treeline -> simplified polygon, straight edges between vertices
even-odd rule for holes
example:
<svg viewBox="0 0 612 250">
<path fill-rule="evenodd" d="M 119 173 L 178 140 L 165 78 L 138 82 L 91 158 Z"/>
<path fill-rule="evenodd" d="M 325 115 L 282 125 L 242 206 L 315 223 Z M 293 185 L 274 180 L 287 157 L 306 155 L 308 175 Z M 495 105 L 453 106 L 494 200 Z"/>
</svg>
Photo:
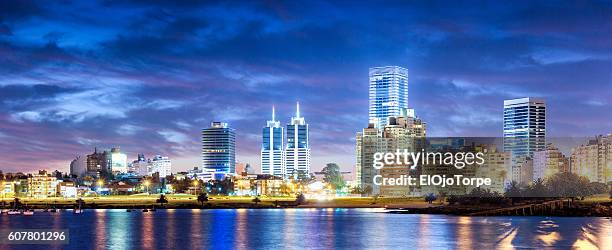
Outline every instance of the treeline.
<svg viewBox="0 0 612 250">
<path fill-rule="evenodd" d="M 469 194 L 463 195 L 449 195 L 446 199 L 449 204 L 502 204 L 526 201 L 540 200 L 552 198 L 561 198 L 584 199 L 584 197 L 598 194 L 602 194 L 611 192 L 609 186 L 603 183 L 591 182 L 585 177 L 582 177 L 572 173 L 557 173 L 546 180 L 538 179 L 528 185 L 520 185 L 515 182 L 510 183 L 503 194 L 496 192 L 492 192 L 487 189 L 475 188 Z M 425 198 L 431 200 L 430 196 Z"/>
</svg>

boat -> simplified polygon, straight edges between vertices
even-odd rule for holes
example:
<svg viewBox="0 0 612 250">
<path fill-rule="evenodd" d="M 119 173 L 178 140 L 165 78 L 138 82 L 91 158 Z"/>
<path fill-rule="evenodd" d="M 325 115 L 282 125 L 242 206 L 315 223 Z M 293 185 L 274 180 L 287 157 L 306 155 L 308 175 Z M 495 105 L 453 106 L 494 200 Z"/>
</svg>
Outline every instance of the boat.
<svg viewBox="0 0 612 250">
<path fill-rule="evenodd" d="M 149 212 L 149 210 L 145 208 L 141 211 L 144 212 Z"/>
<path fill-rule="evenodd" d="M 21 213 L 25 216 L 30 216 L 34 215 L 34 210 L 25 210 Z"/>
<path fill-rule="evenodd" d="M 84 211 L 81 209 L 74 209 L 73 212 L 75 214 L 80 214 Z"/>
<path fill-rule="evenodd" d="M 128 212 L 132 212 L 132 209 L 129 208 L 125 211 Z"/>
<path fill-rule="evenodd" d="M 58 212 L 57 211 L 57 209 L 56 208 L 52 208 L 48 211 L 52 213 Z"/>
<path fill-rule="evenodd" d="M 21 212 L 17 210 L 11 210 L 6 213 L 9 215 L 17 215 L 21 214 Z"/>
<path fill-rule="evenodd" d="M 1 212 L 3 214 L 7 214 L 9 210 L 7 209 L 2 209 Z"/>
</svg>

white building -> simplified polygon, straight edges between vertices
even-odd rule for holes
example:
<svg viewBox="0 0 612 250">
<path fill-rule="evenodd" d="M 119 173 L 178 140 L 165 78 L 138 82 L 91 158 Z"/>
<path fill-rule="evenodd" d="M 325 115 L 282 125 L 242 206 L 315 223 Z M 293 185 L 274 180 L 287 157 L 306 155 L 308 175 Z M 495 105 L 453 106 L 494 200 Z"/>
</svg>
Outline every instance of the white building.
<svg viewBox="0 0 612 250">
<path fill-rule="evenodd" d="M 126 173 L 128 172 L 127 155 L 123 153 L 121 153 L 119 148 L 118 147 L 116 148 L 112 148 L 110 154 L 108 155 L 110 166 L 112 172 Z"/>
<path fill-rule="evenodd" d="M 159 173 L 159 177 L 164 178 L 169 175 L 171 175 L 171 167 L 172 165 L 170 160 L 169 157 L 157 155 L 151 160 L 150 161 L 150 170 L 149 175 L 153 175 L 155 173 Z"/>
<path fill-rule="evenodd" d="M 311 152 L 309 142 L 309 127 L 304 118 L 300 116 L 299 102 L 297 102 L 296 116 L 291 118 L 291 122 L 287 126 L 286 134 L 287 142 L 285 150 L 285 160 L 286 176 L 297 175 L 298 171 L 301 171 L 307 174 L 310 174 Z"/>
<path fill-rule="evenodd" d="M 275 120 L 275 111 L 273 106 L 272 113 L 272 120 L 267 121 L 267 126 L 263 128 L 262 133 L 261 163 L 262 173 L 282 177 L 286 174 L 285 162 L 284 139 L 284 132 L 280 122 Z"/>
</svg>

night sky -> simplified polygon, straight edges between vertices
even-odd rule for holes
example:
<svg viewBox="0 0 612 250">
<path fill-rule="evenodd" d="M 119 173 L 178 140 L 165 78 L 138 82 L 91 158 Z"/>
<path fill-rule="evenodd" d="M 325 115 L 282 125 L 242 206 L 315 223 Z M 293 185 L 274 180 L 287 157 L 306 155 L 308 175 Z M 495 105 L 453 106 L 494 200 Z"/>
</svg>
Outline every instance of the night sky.
<svg viewBox="0 0 612 250">
<path fill-rule="evenodd" d="M 4 171 L 66 170 L 74 157 L 92 152 L 94 147 L 107 148 L 119 145 L 132 161 L 137 153 L 169 155 L 173 161 L 175 171 L 200 166 L 200 130 L 215 120 L 225 121 L 237 130 L 237 160 L 259 166 L 261 131 L 275 104 L 278 118 L 285 125 L 295 111 L 295 102 L 300 101 L 303 116 L 310 125 L 313 169 L 318 171 L 328 162 L 338 162 L 344 170 L 353 171 L 355 133 L 367 126 L 368 92 L 368 67 L 398 64 L 409 69 L 409 104 L 426 123 L 429 136 L 501 136 L 503 99 L 530 96 L 545 98 L 548 104 L 548 136 L 589 136 L 612 133 L 612 3 L 511 1 L 471 2 L 464 3 L 427 1 L 408 3 L 371 1 L 329 2 L 312 1 L 264 2 L 210 1 L 204 4 L 193 1 L 100 1 L 0 1 L 0 169 Z"/>
</svg>

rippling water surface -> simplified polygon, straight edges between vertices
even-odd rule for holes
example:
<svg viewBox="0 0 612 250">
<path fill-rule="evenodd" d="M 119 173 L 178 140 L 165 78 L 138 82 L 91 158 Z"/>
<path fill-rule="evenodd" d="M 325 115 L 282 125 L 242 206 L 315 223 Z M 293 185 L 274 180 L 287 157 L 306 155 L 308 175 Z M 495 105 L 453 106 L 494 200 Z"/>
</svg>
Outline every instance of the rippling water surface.
<svg viewBox="0 0 612 250">
<path fill-rule="evenodd" d="M 23 229 L 27 228 L 68 229 L 70 233 L 70 245 L 48 246 L 32 245 L 28 247 L 41 249 L 58 248 L 87 249 L 95 248 L 130 249 L 176 248 L 185 249 L 229 249 L 278 248 L 370 248 L 405 248 L 475 249 L 541 247 L 565 248 L 574 247 L 612 249 L 612 222 L 611 218 L 553 217 L 462 217 L 438 215 L 389 214 L 377 209 L 229 209 L 225 210 L 160 210 L 148 213 L 136 212 L 129 213 L 124 210 L 88 210 L 80 215 L 64 212 L 53 214 L 40 212 L 31 217 L 1 215 L 0 220 L 3 228 Z M 12 249 L 23 249 L 25 245 L 11 245 Z M 6 249 L 8 245 L 0 245 L 0 249 Z"/>
</svg>

